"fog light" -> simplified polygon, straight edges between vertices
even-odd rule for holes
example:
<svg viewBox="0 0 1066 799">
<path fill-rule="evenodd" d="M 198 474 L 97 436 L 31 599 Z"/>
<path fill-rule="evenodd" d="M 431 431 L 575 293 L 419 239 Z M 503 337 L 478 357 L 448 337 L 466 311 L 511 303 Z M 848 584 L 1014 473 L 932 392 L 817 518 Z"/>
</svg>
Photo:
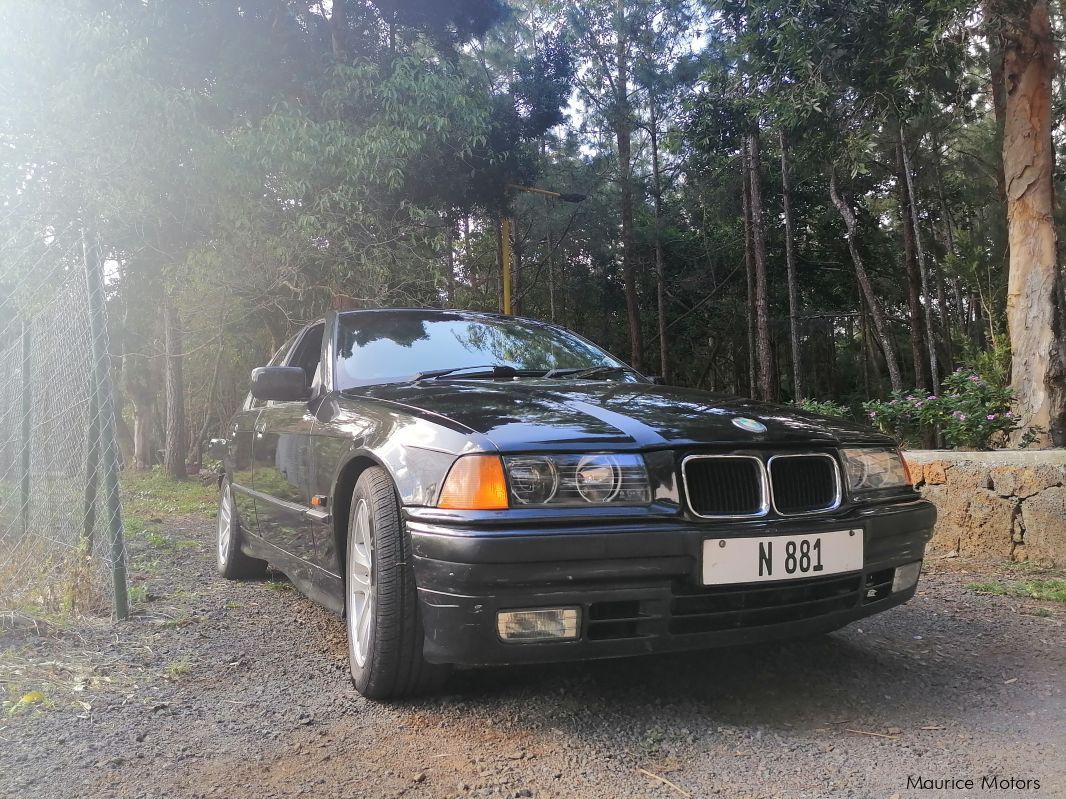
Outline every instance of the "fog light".
<svg viewBox="0 0 1066 799">
<path fill-rule="evenodd" d="M 497 626 L 499 635 L 504 641 L 521 642 L 528 642 L 550 640 L 573 640 L 578 638 L 580 614 L 579 608 L 554 608 L 510 611 L 500 611 L 497 616 Z"/>
<path fill-rule="evenodd" d="M 918 581 L 922 565 L 921 560 L 895 568 L 892 590 L 893 593 L 906 590 L 914 586 Z"/>
</svg>

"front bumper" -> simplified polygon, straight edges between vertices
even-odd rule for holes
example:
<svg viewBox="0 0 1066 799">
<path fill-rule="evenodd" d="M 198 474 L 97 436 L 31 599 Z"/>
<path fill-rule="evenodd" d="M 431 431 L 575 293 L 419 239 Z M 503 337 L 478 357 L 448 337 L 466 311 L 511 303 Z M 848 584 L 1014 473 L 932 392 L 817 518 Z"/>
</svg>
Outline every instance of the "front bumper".
<svg viewBox="0 0 1066 799">
<path fill-rule="evenodd" d="M 681 520 L 612 521 L 606 524 L 574 526 L 556 525 L 548 529 L 460 524 L 414 508 L 406 511 L 425 636 L 424 657 L 433 662 L 473 665 L 594 659 L 752 643 L 826 632 L 912 599 L 917 587 L 891 592 L 894 567 L 921 560 L 937 516 L 933 504 L 917 500 L 855 509 L 823 519 L 796 519 L 730 526 L 700 524 Z M 851 528 L 864 530 L 864 569 L 860 572 L 772 583 L 703 587 L 700 580 L 702 541 L 707 538 L 817 533 Z M 561 606 L 581 607 L 581 635 L 576 641 L 513 643 L 499 639 L 496 626 L 497 611 Z"/>
</svg>

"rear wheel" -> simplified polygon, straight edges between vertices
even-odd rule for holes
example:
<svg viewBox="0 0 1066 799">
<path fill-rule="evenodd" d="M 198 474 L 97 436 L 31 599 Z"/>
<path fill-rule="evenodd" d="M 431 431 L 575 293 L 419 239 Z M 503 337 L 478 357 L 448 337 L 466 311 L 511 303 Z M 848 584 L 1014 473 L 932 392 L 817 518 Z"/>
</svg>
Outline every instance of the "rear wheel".
<svg viewBox="0 0 1066 799">
<path fill-rule="evenodd" d="M 410 556 L 410 546 L 401 521 L 396 493 L 386 471 L 375 467 L 363 472 L 354 489 L 349 516 L 345 582 L 347 626 L 351 675 L 356 689 L 367 698 L 383 700 L 428 692 L 440 687 L 449 675 L 448 667 L 425 662 L 422 651 L 424 638 Z"/>
<path fill-rule="evenodd" d="M 227 579 L 246 579 L 264 576 L 267 568 L 266 561 L 250 557 L 241 550 L 241 530 L 239 517 L 234 500 L 232 487 L 229 479 L 225 478 L 222 482 L 217 521 L 217 566 L 220 575 Z"/>
</svg>

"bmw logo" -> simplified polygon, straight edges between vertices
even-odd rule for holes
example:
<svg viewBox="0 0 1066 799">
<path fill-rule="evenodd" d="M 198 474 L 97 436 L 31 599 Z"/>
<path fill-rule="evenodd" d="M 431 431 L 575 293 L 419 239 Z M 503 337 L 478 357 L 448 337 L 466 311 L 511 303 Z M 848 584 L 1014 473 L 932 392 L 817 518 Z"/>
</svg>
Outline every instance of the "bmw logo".
<svg viewBox="0 0 1066 799">
<path fill-rule="evenodd" d="M 753 433 L 763 433 L 767 432 L 767 427 L 762 423 L 754 419 L 743 417 L 736 417 L 730 420 L 733 425 L 742 430 Z"/>
</svg>

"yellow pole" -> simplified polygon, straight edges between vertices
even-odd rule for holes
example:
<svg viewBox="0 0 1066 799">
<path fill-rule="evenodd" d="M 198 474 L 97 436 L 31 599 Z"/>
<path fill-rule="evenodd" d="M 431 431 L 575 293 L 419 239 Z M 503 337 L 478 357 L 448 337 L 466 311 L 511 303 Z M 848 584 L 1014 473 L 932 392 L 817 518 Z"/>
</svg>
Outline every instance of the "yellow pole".
<svg viewBox="0 0 1066 799">
<path fill-rule="evenodd" d="M 509 315 L 513 313 L 511 293 L 512 285 L 512 253 L 511 234 L 512 222 L 511 218 L 506 216 L 501 219 L 500 235 L 501 239 L 501 250 L 502 256 L 501 263 L 502 279 L 503 313 Z"/>
</svg>

